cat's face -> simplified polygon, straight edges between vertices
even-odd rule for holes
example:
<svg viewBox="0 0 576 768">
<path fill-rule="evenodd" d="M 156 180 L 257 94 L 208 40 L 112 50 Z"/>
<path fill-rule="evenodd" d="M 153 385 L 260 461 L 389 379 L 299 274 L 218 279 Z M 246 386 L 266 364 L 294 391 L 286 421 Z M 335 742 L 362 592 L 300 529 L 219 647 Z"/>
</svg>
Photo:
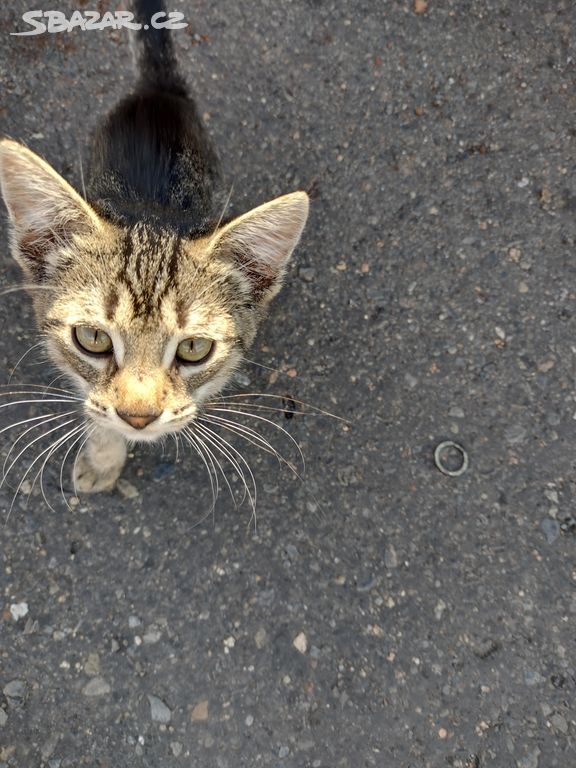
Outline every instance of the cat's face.
<svg viewBox="0 0 576 768">
<path fill-rule="evenodd" d="M 126 230 L 101 219 L 63 179 L 38 157 L 14 142 L 0 142 L 0 168 L 3 192 L 12 224 L 12 252 L 24 269 L 32 291 L 39 326 L 45 337 L 50 356 L 62 371 L 72 377 L 85 398 L 85 413 L 98 424 L 117 430 L 129 440 L 153 440 L 182 428 L 195 417 L 203 402 L 223 389 L 252 341 L 270 300 L 280 288 L 285 265 L 302 232 L 309 204 L 304 192 L 285 196 L 245 214 L 208 237 L 188 239 L 141 224 Z"/>
<path fill-rule="evenodd" d="M 141 226 L 126 232 L 109 227 L 96 244 L 80 249 L 68 269 L 59 272 L 58 290 L 38 298 L 41 329 L 45 332 L 51 354 L 61 369 L 72 373 L 85 397 L 86 412 L 99 424 L 117 429 L 128 439 L 152 440 L 184 426 L 196 413 L 203 401 L 220 391 L 229 380 L 254 336 L 262 309 L 253 300 L 250 283 L 223 261 L 211 258 L 208 240 L 188 242 L 168 233 L 160 235 Z"/>
</svg>

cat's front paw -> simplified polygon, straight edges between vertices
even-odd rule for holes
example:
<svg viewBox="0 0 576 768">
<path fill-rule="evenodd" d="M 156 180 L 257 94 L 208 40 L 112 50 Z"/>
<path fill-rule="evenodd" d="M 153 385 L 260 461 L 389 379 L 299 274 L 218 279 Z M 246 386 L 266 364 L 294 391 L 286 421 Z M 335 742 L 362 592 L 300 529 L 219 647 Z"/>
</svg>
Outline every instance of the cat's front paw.
<svg viewBox="0 0 576 768">
<path fill-rule="evenodd" d="M 114 488 L 121 473 L 122 467 L 112 469 L 108 467 L 103 471 L 96 469 L 85 452 L 81 452 L 73 468 L 73 482 L 75 490 L 81 493 L 93 493 L 109 491 Z"/>
</svg>

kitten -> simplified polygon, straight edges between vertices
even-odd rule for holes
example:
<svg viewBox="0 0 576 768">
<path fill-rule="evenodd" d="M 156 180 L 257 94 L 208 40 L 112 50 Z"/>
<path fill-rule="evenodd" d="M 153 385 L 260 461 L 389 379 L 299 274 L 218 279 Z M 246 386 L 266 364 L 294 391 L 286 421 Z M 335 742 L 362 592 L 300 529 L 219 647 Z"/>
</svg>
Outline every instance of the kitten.
<svg viewBox="0 0 576 768">
<path fill-rule="evenodd" d="M 168 434 L 193 429 L 206 402 L 224 389 L 251 343 L 270 302 L 280 288 L 288 259 L 300 239 L 308 214 L 308 196 L 296 191 L 260 206 L 226 224 L 220 223 L 218 162 L 195 105 L 177 68 L 168 30 L 151 28 L 137 32 L 139 80 L 133 92 L 119 103 L 97 128 L 94 138 L 85 200 L 41 158 L 13 140 L 0 141 L 0 184 L 9 215 L 12 253 L 22 268 L 33 299 L 38 324 L 53 363 L 74 380 L 81 397 L 82 423 L 72 435 L 89 435 L 74 464 L 74 487 L 83 492 L 110 490 L 115 484 L 125 463 L 127 441 L 154 441 Z M 135 20 L 147 25 L 155 13 L 165 10 L 161 0 L 135 0 Z"/>
</svg>

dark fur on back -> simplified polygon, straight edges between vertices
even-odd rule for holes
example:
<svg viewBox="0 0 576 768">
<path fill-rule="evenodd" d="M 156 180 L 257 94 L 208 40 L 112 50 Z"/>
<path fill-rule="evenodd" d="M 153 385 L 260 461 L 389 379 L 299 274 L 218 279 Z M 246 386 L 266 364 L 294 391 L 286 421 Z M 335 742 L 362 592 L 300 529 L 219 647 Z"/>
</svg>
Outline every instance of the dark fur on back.
<svg viewBox="0 0 576 768">
<path fill-rule="evenodd" d="M 134 9 L 137 22 L 150 26 L 135 33 L 138 56 L 139 78 L 134 93 L 121 101 L 96 130 L 90 163 L 87 190 L 88 200 L 100 214 L 117 224 L 131 226 L 139 222 L 171 228 L 182 235 L 199 235 L 207 233 L 215 224 L 215 193 L 219 183 L 218 160 L 193 101 L 188 95 L 186 85 L 177 68 L 169 30 L 152 28 L 150 21 L 153 14 L 165 10 L 163 0 L 135 0 Z"/>
</svg>

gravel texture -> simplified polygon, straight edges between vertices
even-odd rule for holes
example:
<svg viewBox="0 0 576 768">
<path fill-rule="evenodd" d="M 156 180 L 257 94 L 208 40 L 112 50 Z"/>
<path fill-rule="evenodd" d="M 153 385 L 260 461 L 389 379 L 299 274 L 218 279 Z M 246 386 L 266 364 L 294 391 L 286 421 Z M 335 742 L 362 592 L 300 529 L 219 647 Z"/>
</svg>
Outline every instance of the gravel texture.
<svg viewBox="0 0 576 768">
<path fill-rule="evenodd" d="M 259 482 L 257 529 L 246 502 L 236 510 L 224 488 L 214 513 L 203 467 L 190 455 L 136 448 L 117 491 L 96 497 L 73 497 L 67 467 L 61 501 L 58 457 L 45 472 L 46 503 L 37 485 L 17 497 L 7 523 L 0 528 L 0 768 L 243 768 L 564 768 L 576 764 L 576 563 L 575 556 L 576 192 L 574 6 L 571 0 L 455 0 L 185 2 L 174 0 L 169 7 L 183 10 L 191 25 L 177 36 L 179 55 L 233 181 L 233 213 L 300 186 L 313 190 L 312 217 L 282 293 L 250 359 L 238 382 L 238 390 L 282 394 L 293 418 L 272 412 L 273 420 L 300 443 L 308 465 L 303 483 L 253 444 L 243 447 Z M 106 31 L 10 38 L 30 4 L 16 0 L 0 10 L 0 116 L 3 132 L 28 144 L 79 185 L 79 154 L 95 121 L 132 81 L 126 33 Z M 18 293 L 0 300 L 0 360 L 5 380 L 23 353 L 36 341 L 29 303 Z M 442 475 L 434 463 L 434 448 L 443 441 L 457 442 L 469 456 L 469 468 L 458 477 Z M 53 374 L 36 349 L 18 367 L 14 381 L 49 382 Z M 20 461 L 0 493 L 0 512 L 5 520 L 25 464 Z M 314 403 L 349 421 L 302 415 L 299 401 Z M 3 230 L 2 284 L 17 281 Z M 292 461 L 299 459 L 282 432 L 267 432 Z M 4 456 L 11 442 L 2 434 Z"/>
</svg>

